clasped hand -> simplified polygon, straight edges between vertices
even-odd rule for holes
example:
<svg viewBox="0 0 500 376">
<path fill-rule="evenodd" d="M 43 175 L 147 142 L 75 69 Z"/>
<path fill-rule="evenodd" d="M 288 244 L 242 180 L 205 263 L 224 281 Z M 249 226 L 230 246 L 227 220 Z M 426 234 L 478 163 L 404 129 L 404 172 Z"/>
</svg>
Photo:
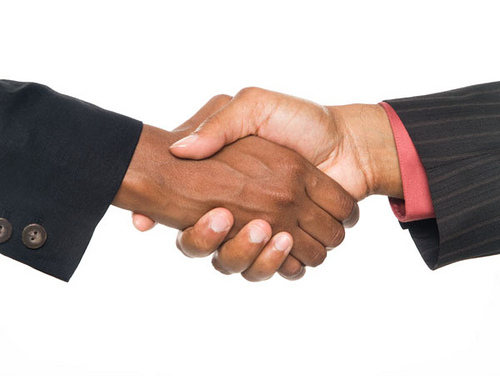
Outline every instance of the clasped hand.
<svg viewBox="0 0 500 376">
<path fill-rule="evenodd" d="M 300 99 L 259 89 L 244 89 L 234 97 L 215 96 L 192 118 L 171 133 L 149 126 L 145 127 L 126 176 L 115 201 L 116 205 L 135 211 L 134 224 L 141 230 L 151 229 L 156 222 L 180 229 L 177 245 L 182 252 L 191 257 L 206 256 L 213 253 L 213 266 L 223 273 L 240 273 L 250 281 L 268 280 L 276 271 L 288 279 L 299 279 L 305 272 L 304 266 L 316 266 L 323 262 L 327 249 L 338 246 L 344 238 L 344 226 L 353 226 L 358 220 L 358 210 L 356 201 L 374 193 L 391 194 L 397 198 L 399 192 L 388 192 L 393 188 L 387 178 L 383 182 L 377 179 L 378 166 L 369 157 L 362 146 L 372 135 L 368 132 L 361 138 L 353 132 L 359 124 L 353 108 L 347 106 L 340 111 Z M 364 105 L 364 120 L 382 116 L 383 110 L 378 106 Z M 392 161 L 392 148 L 385 154 L 380 152 L 383 162 Z M 377 136 L 385 133 L 375 129 Z"/>
</svg>

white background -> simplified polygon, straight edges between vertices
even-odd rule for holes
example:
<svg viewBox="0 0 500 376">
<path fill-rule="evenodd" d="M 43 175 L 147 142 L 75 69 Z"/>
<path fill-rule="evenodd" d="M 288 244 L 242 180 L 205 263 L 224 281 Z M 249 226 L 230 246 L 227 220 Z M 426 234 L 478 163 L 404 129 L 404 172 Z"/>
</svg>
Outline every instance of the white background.
<svg viewBox="0 0 500 376">
<path fill-rule="evenodd" d="M 276 278 L 260 284 L 249 283 L 239 276 L 223 276 L 211 268 L 209 259 L 195 260 L 185 258 L 174 248 L 175 230 L 159 227 L 144 235 L 132 229 L 129 213 L 112 207 L 98 227 L 83 260 L 69 285 L 4 257 L 0 256 L 0 375 L 425 375 L 499 375 L 498 357 L 500 326 L 500 256 L 458 263 L 433 272 L 426 268 L 407 232 L 401 230 L 384 197 L 371 197 L 361 203 L 362 217 L 357 227 L 349 231 L 343 245 L 330 253 L 325 263 L 295 283 Z M 170 130 L 188 118 L 214 94 L 234 94 L 245 86 L 258 86 L 310 99 L 324 104 L 375 103 L 384 99 L 430 93 L 499 79 L 498 13 L 490 2 L 388 1 L 164 1 L 112 1 L 0 1 L 0 77 L 47 84 L 56 90 Z"/>
</svg>

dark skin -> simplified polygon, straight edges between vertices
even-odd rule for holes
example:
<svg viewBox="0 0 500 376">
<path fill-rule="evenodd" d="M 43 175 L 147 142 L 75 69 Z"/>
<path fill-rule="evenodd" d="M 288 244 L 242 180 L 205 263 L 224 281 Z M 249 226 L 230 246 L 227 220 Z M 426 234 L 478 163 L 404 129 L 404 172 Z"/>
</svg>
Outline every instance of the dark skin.
<svg viewBox="0 0 500 376">
<path fill-rule="evenodd" d="M 126 209 L 144 214 L 159 223 L 179 229 L 184 229 L 196 223 L 204 213 L 218 207 L 225 207 L 234 214 L 234 224 L 226 239 L 231 239 L 251 220 L 259 218 L 268 222 L 274 234 L 285 231 L 293 237 L 293 247 L 290 253 L 304 265 L 317 266 L 326 258 L 326 247 L 334 247 L 340 244 L 344 237 L 343 221 L 356 211 L 356 203 L 340 186 L 295 152 L 266 140 L 251 136 L 235 142 L 210 158 L 200 161 L 180 160 L 171 154 L 168 146 L 191 133 L 208 115 L 216 110 L 220 99 L 215 98 L 193 117 L 172 133 L 150 126 L 145 125 L 129 168 L 113 204 Z"/>
</svg>

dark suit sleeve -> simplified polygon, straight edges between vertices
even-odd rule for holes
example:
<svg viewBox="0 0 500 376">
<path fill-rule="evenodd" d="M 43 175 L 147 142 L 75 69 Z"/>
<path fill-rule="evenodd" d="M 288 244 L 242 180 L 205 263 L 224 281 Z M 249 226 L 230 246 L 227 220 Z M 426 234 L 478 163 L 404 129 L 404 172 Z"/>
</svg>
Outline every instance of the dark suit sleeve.
<svg viewBox="0 0 500 376">
<path fill-rule="evenodd" d="M 12 229 L 0 228 L 3 233 L 0 246 L 1 253 L 41 271 L 63 280 L 68 281 L 77 267 L 98 223 L 103 216 L 118 190 L 130 162 L 142 129 L 142 123 L 70 97 L 59 94 L 43 85 L 0 80 L 0 216 Z M 46 240 L 41 247 L 34 249 L 28 247 L 22 237 L 27 235 L 23 230 L 30 224 L 39 225 L 47 234 Z M 41 234 L 37 232 L 28 236 L 35 238 Z"/>
<path fill-rule="evenodd" d="M 500 82 L 496 82 L 425 96 L 387 101 L 400 117 L 417 149 L 427 174 L 436 218 L 403 224 L 403 228 L 408 228 L 418 248 L 429 267 L 433 269 L 461 260 L 500 253 Z"/>
</svg>

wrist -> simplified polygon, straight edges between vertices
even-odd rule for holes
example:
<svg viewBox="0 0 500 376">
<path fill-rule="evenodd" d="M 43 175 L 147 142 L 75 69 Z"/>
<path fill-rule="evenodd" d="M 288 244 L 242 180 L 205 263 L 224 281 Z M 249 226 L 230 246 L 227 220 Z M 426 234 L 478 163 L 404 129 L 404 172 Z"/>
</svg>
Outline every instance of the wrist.
<svg viewBox="0 0 500 376">
<path fill-rule="evenodd" d="M 165 213 L 169 213 L 171 217 L 174 206 L 169 203 L 169 184 L 165 184 L 165 172 L 172 171 L 175 157 L 170 154 L 168 147 L 184 135 L 179 132 L 170 132 L 147 125 L 144 125 L 138 144 L 121 185 L 112 203 L 115 206 L 128 210 L 146 215 L 158 222 L 166 224 L 171 224 L 176 227 L 174 223 L 170 223 L 172 218 L 165 218 Z M 168 206 L 171 210 L 165 210 Z M 161 196 L 162 200 L 157 199 Z"/>
<path fill-rule="evenodd" d="M 364 197 L 376 194 L 399 198 L 403 198 L 403 192 L 397 148 L 389 119 L 383 107 L 379 105 L 353 104 L 344 106 L 336 106 L 331 110 L 335 112 L 339 124 L 342 124 L 345 140 L 356 155 L 358 167 L 364 174 L 366 190 Z"/>
</svg>

